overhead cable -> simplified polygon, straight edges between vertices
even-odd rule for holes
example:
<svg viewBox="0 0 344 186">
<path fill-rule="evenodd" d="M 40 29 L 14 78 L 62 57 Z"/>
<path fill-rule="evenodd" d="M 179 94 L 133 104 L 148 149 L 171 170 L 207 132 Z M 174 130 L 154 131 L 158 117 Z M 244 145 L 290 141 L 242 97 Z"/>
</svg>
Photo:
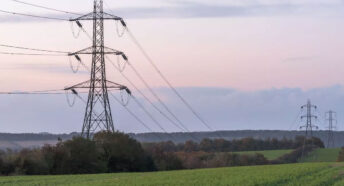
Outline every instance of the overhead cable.
<svg viewBox="0 0 344 186">
<path fill-rule="evenodd" d="M 19 46 L 15 46 L 6 44 L 1 44 L 0 42 L 0 46 L 2 47 L 13 48 L 26 50 L 37 51 L 43 52 L 54 53 L 67 54 L 70 52 L 56 50 L 52 50 L 42 49 L 32 48 Z"/>
<path fill-rule="evenodd" d="M 25 53 L 9 52 L 0 52 L 0 54 L 5 55 L 10 55 L 25 56 L 65 56 L 67 55 L 59 54 L 51 54 L 35 53 Z"/>
<path fill-rule="evenodd" d="M 165 108 L 169 111 L 170 114 L 175 116 L 176 117 L 173 117 L 178 119 L 181 126 L 180 126 L 176 123 L 157 107 L 147 96 L 145 96 L 143 92 L 139 89 L 138 88 L 123 72 L 123 70 L 116 66 L 114 62 L 107 56 L 105 56 L 107 60 L 111 62 L 111 63 L 121 74 L 136 90 L 142 96 L 152 105 L 154 109 L 155 109 L 167 119 L 174 125 L 178 128 L 184 131 L 190 132 L 185 125 L 181 123 L 181 122 L 163 102 L 155 93 L 154 91 L 153 93 L 154 97 L 161 101 L 158 101 L 163 104 Z M 86 30 L 82 28 L 82 31 L 88 36 L 91 41 L 92 39 L 91 37 Z M 143 76 L 139 75 L 145 83 L 147 87 L 149 87 L 150 90 L 153 91 L 148 84 L 142 77 Z M 126 64 L 131 64 L 128 62 L 126 62 Z M 138 73 L 137 70 L 136 72 Z M 180 127 L 182 126 L 183 128 Z"/>
<path fill-rule="evenodd" d="M 196 118 L 202 122 L 204 126 L 206 126 L 209 130 L 213 131 L 213 130 L 210 126 L 195 110 L 186 100 L 177 90 L 170 82 L 166 77 L 160 70 L 149 55 L 148 54 L 129 29 L 128 27 L 127 30 L 127 31 L 129 35 L 132 40 L 137 46 L 141 52 L 142 52 L 145 57 L 150 63 L 160 76 L 171 89 L 184 104 L 194 115 Z"/>
<path fill-rule="evenodd" d="M 151 132 L 153 132 L 153 130 L 144 122 L 133 112 L 127 107 L 123 106 L 128 113 L 135 119 L 143 126 Z M 120 100 L 111 94 L 114 98 L 119 104 L 121 103 Z M 163 139 L 162 137 L 157 135 L 157 138 L 158 136 L 160 140 L 164 140 Z"/>
<path fill-rule="evenodd" d="M 12 0 L 12 1 L 23 4 L 35 7 L 49 10 L 58 12 L 70 14 L 77 15 L 82 15 L 82 14 L 69 11 L 61 10 L 53 8 L 48 7 L 35 4 L 22 1 L 16 0 Z"/>
<path fill-rule="evenodd" d="M 15 15 L 29 17 L 44 19 L 52 20 L 65 21 L 69 21 L 68 19 L 62 18 L 53 17 L 45 16 L 36 15 L 23 13 L 13 12 L 12 11 L 0 10 L 1 13 L 3 13 Z"/>
</svg>

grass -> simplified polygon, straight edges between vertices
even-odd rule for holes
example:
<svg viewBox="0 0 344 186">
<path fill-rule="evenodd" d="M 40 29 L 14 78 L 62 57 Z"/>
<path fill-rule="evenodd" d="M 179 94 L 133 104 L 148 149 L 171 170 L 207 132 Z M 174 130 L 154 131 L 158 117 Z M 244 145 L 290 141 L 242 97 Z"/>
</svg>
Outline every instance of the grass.
<svg viewBox="0 0 344 186">
<path fill-rule="evenodd" d="M 274 165 L 262 166 L 238 167 L 211 169 L 190 170 L 165 172 L 143 173 L 128 173 L 110 174 L 88 175 L 54 176 L 32 176 L 0 177 L 0 185 L 9 186 L 32 186 L 36 185 L 45 186 L 52 185 L 57 186 L 62 185 L 79 186 L 124 186 L 128 185 L 149 186 L 190 185 L 216 185 L 220 186 L 224 185 L 239 186 L 268 186 L 289 185 L 297 186 L 306 185 L 311 186 L 344 185 L 344 164 L 340 163 L 304 163 L 300 164 Z"/>
<path fill-rule="evenodd" d="M 285 154 L 289 153 L 293 150 L 268 150 L 266 151 L 252 151 L 240 152 L 236 152 L 234 153 L 241 154 L 252 154 L 259 153 L 265 155 L 263 156 L 269 160 L 273 160 L 278 158 Z"/>
<path fill-rule="evenodd" d="M 336 162 L 340 151 L 342 149 L 338 148 L 335 148 L 331 149 L 317 149 L 310 153 L 310 154 L 299 160 L 299 162 Z"/>
</svg>

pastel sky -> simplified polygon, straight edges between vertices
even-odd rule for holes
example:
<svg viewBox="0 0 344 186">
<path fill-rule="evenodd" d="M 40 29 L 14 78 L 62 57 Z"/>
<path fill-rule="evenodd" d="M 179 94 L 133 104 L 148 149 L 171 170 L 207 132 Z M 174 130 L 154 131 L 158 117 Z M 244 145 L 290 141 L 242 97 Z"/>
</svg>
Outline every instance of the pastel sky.
<svg viewBox="0 0 344 186">
<path fill-rule="evenodd" d="M 344 101 L 344 62 L 344 22 L 344 0 L 188 0 L 106 0 L 106 10 L 124 18 L 131 30 L 171 82 L 182 91 L 189 100 L 215 129 L 285 129 L 296 116 L 300 106 L 309 98 L 316 100 L 324 113 L 329 108 L 337 109 L 339 118 L 344 109 L 340 101 Z M 37 98 L 22 96 L 0 96 L 0 110 L 4 115 L 0 125 L 0 131 L 13 132 L 71 132 L 80 130 L 84 105 L 80 102 L 75 109 L 69 110 L 67 104 L 61 105 L 59 100 L 65 99 L 57 96 Z M 72 74 L 67 57 L 32 57 L 0 55 L 1 60 L 0 77 L 1 91 L 24 90 L 58 89 L 89 79 L 87 72 Z M 74 51 L 85 48 L 92 44 L 82 32 L 77 40 L 72 37 L 70 22 L 50 21 L 4 14 L 0 12 L 0 44 L 6 44 L 55 50 Z M 119 39 L 116 33 L 116 23 L 106 22 L 106 45 L 125 52 L 131 61 L 148 81 L 183 119 L 192 130 L 205 130 L 192 116 L 183 113 L 179 102 L 166 90 L 166 86 L 127 35 Z M 92 0 L 24 0 L 28 2 L 75 12 L 86 13 L 92 9 Z M 8 0 L 3 0 L 0 10 L 4 10 L 56 17 L 68 18 L 73 16 L 31 7 Z M 142 132 L 128 115 L 122 114 L 118 117 L 119 129 L 128 132 Z M 108 79 L 123 84 L 128 84 L 118 72 L 108 64 Z M 144 89 L 143 85 L 128 67 L 125 72 L 140 88 Z M 21 51 L 0 47 L 0 52 L 17 52 Z M 84 22 L 85 28 L 91 33 L 91 24 Z M 86 64 L 90 64 L 90 58 L 82 57 Z M 51 110 L 42 118 L 40 113 Z M 326 103 L 322 96 L 331 98 Z M 165 126 L 169 131 L 176 131 L 171 127 Z M 121 110 L 118 106 L 114 105 L 114 110 Z M 124 125 L 127 121 L 131 125 Z"/>
</svg>

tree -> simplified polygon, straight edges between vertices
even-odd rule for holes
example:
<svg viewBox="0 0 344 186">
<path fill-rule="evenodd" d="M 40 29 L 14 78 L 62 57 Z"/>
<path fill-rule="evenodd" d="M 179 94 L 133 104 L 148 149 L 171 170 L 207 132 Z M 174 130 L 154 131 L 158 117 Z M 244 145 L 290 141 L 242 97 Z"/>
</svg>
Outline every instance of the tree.
<svg viewBox="0 0 344 186">
<path fill-rule="evenodd" d="M 183 148 L 183 151 L 188 152 L 198 151 L 199 150 L 198 145 L 198 144 L 190 140 L 188 141 L 186 141 Z"/>
<path fill-rule="evenodd" d="M 127 135 L 119 132 L 114 133 L 104 132 L 100 132 L 94 135 L 94 140 L 97 145 L 100 152 L 100 157 L 103 161 L 107 162 L 107 172 L 114 172 L 145 171 L 152 171 L 156 168 L 154 168 L 153 160 L 148 156 L 146 154 L 142 148 L 140 143 L 135 140 L 131 138 Z"/>
<path fill-rule="evenodd" d="M 207 139 L 203 139 L 200 144 L 200 150 L 207 152 L 209 152 L 214 151 L 213 146 L 213 141 L 211 139 L 205 138 Z"/>
<path fill-rule="evenodd" d="M 94 173 L 105 172 L 105 162 L 102 162 L 99 157 L 100 155 L 95 142 L 91 140 L 80 137 L 74 137 L 74 138 L 63 143 L 62 144 L 59 150 L 62 150 L 62 156 L 66 156 L 62 164 L 65 165 L 67 164 L 66 168 L 70 170 L 65 170 L 65 172 L 69 172 L 72 174 L 77 174 Z"/>
</svg>

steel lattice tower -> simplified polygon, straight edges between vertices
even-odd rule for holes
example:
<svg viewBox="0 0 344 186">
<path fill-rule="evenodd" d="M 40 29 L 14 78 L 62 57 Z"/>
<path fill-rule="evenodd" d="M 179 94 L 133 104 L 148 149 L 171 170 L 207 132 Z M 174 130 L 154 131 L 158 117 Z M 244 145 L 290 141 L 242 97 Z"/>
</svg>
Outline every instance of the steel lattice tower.
<svg viewBox="0 0 344 186">
<path fill-rule="evenodd" d="M 317 119 L 317 116 L 313 115 L 312 113 L 312 109 L 317 109 L 317 106 L 313 105 L 312 105 L 310 100 L 308 100 L 306 105 L 304 105 L 300 108 L 302 109 L 306 108 L 306 114 L 300 117 L 302 121 L 305 117 L 306 119 L 306 123 L 305 125 L 300 127 L 300 129 L 305 128 L 305 139 L 309 138 L 312 139 L 313 135 L 313 128 L 318 128 L 318 126 L 313 125 L 312 122 L 313 119 Z"/>
<path fill-rule="evenodd" d="M 89 20 L 93 21 L 93 46 L 68 55 L 72 56 L 76 56 L 84 54 L 87 55 L 92 55 L 92 59 L 90 80 L 81 83 L 65 89 L 74 91 L 80 88 L 89 89 L 88 99 L 84 119 L 82 130 L 82 137 L 90 138 L 95 131 L 103 130 L 113 132 L 115 131 L 111 110 L 108 94 L 109 89 L 125 90 L 130 91 L 125 86 L 106 80 L 106 70 L 105 55 L 109 54 L 116 55 L 125 55 L 121 52 L 104 46 L 104 20 L 124 21 L 119 17 L 103 12 L 103 0 L 94 0 L 94 8 L 93 12 L 69 21 L 74 21 L 79 25 L 81 21 Z"/>
<path fill-rule="evenodd" d="M 336 127 L 334 124 L 337 122 L 336 117 L 336 112 L 335 112 L 331 110 L 327 112 L 326 113 L 326 122 L 327 120 L 329 124 L 328 129 L 328 135 L 327 148 L 334 148 L 335 144 L 334 139 L 334 135 L 333 130 L 337 128 Z"/>
</svg>

